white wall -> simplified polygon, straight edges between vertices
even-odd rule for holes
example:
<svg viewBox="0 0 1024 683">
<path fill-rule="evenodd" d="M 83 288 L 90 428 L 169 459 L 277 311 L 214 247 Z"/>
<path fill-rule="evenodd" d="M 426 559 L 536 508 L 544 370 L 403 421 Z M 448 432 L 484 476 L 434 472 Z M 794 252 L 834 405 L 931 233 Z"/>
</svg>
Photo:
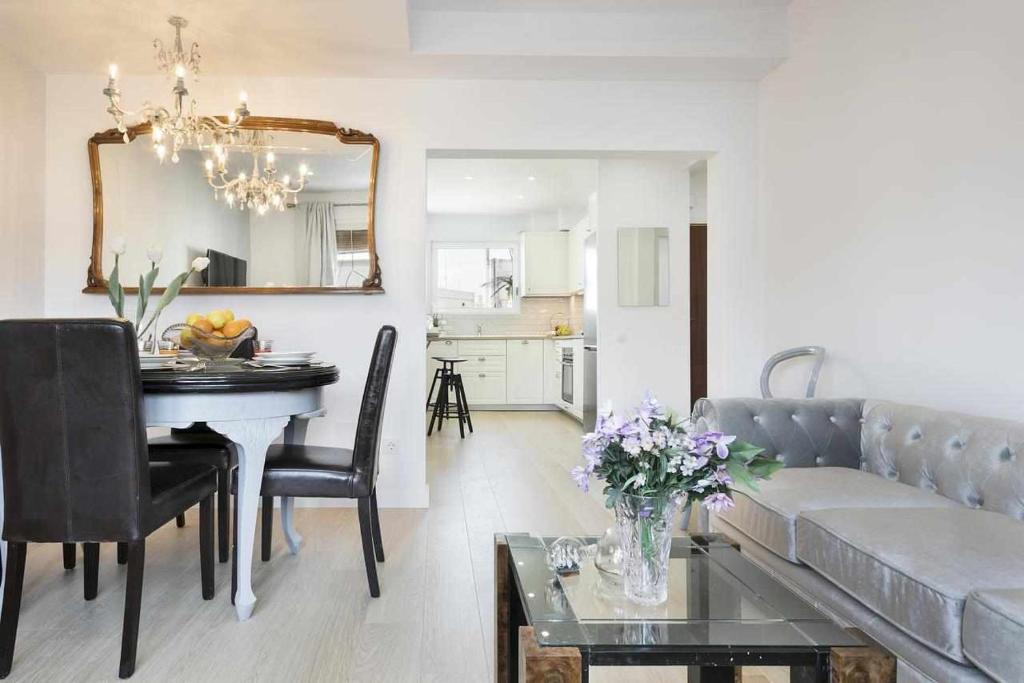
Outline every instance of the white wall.
<svg viewBox="0 0 1024 683">
<path fill-rule="evenodd" d="M 426 250 L 425 177 L 427 150 L 705 150 L 718 152 L 709 168 L 711 186 L 722 189 L 720 200 L 710 199 L 716 232 L 710 251 L 720 250 L 730 267 L 714 268 L 712 286 L 720 301 L 710 320 L 711 386 L 721 394 L 750 394 L 756 389 L 760 351 L 750 351 L 760 337 L 758 312 L 761 284 L 754 232 L 754 160 L 755 86 L 741 83 L 608 83 L 442 80 L 359 80 L 302 78 L 220 79 L 210 76 L 194 90 L 205 111 L 228 111 L 241 85 L 247 89 L 253 114 L 329 119 L 376 134 L 381 140 L 377 219 L 378 241 L 385 296 L 224 296 L 216 302 L 252 320 L 281 347 L 315 348 L 342 367 L 342 381 L 326 391 L 330 415 L 312 423 L 310 443 L 350 443 L 370 352 L 379 325 L 393 322 L 399 329 L 399 342 L 383 435 L 400 442 L 397 456 L 384 455 L 379 486 L 383 505 L 425 505 L 425 415 L 421 388 L 425 374 L 423 294 Z M 91 196 L 84 142 L 94 132 L 111 126 L 97 93 L 105 81 L 102 73 L 51 76 L 47 79 L 46 212 L 46 309 L 48 314 L 109 314 L 109 303 L 101 296 L 81 294 L 91 235 Z M 126 103 L 167 99 L 167 84 L 163 78 L 128 78 L 121 85 Z M 211 297 L 187 296 L 173 304 L 168 316 L 180 316 L 193 307 L 213 308 Z M 630 357 L 621 359 L 636 377 L 646 377 L 650 371 Z"/>
<path fill-rule="evenodd" d="M 597 390 L 599 407 L 610 401 L 616 410 L 622 412 L 636 405 L 649 389 L 667 406 L 686 415 L 689 404 L 689 165 L 680 161 L 648 159 L 601 159 L 598 169 L 598 377 Z M 668 306 L 620 306 L 618 300 L 618 228 L 667 228 L 669 236 L 670 300 Z"/>
<path fill-rule="evenodd" d="M 0 51 L 0 131 L 0 264 L 0 318 L 37 316 L 43 313 L 44 178 L 45 116 L 45 77 Z"/>
<path fill-rule="evenodd" d="M 1017 419 L 1024 417 L 1024 383 L 1021 264 L 1024 251 L 1023 88 L 1024 43 L 1020 38 L 1024 5 L 1016 0 L 993 0 L 982 3 L 868 0 L 795 1 L 790 7 L 792 46 L 790 59 L 761 83 L 759 111 L 760 147 L 760 220 L 767 244 L 766 338 L 770 350 L 811 343 L 827 346 L 829 354 L 819 386 L 819 395 L 879 397 Z M 807 378 L 802 369 L 779 376 L 779 390 L 792 395 Z"/>
<path fill-rule="evenodd" d="M 690 222 L 699 224 L 707 222 L 707 194 L 708 190 L 707 183 L 707 161 L 701 161 L 694 164 L 690 170 Z"/>
</svg>

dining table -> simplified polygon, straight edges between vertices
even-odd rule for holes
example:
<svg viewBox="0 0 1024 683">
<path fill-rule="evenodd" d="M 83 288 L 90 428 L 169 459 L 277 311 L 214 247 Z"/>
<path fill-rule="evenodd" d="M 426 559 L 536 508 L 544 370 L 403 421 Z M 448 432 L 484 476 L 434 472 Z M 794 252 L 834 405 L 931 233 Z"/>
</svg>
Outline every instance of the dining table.
<svg viewBox="0 0 1024 683">
<path fill-rule="evenodd" d="M 252 615 L 256 601 L 251 582 L 252 559 L 261 485 L 268 448 L 282 433 L 285 443 L 304 443 L 309 419 L 325 415 L 323 388 L 340 380 L 338 367 L 326 363 L 302 366 L 265 366 L 236 362 L 224 362 L 198 366 L 187 366 L 141 370 L 146 427 L 185 428 L 201 422 L 227 439 L 237 458 L 237 588 L 233 599 L 238 620 L 244 621 Z M 301 538 L 294 526 L 294 501 L 290 498 L 281 498 L 282 525 L 290 551 L 297 554 Z"/>
</svg>

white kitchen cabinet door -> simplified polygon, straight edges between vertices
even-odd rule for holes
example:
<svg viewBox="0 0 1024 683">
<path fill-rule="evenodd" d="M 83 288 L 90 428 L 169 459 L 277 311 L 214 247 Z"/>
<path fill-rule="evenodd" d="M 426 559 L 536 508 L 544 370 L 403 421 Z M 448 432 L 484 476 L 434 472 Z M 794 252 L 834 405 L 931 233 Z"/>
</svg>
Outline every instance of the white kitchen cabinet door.
<svg viewBox="0 0 1024 683">
<path fill-rule="evenodd" d="M 569 233 L 560 231 L 521 233 L 520 261 L 521 265 L 521 296 L 564 296 L 571 293 L 569 278 Z"/>
<path fill-rule="evenodd" d="M 584 353 L 582 340 L 573 340 L 572 345 L 574 355 L 573 376 L 573 403 L 570 412 L 579 419 L 583 419 L 584 365 Z"/>
<path fill-rule="evenodd" d="M 456 340 L 435 340 L 428 343 L 426 354 L 426 363 L 427 367 L 426 378 L 426 390 L 429 391 L 431 384 L 433 380 L 435 371 L 441 367 L 441 363 L 433 359 L 435 356 L 442 357 L 458 355 L 458 349 Z"/>
<path fill-rule="evenodd" d="M 527 340 L 509 339 L 507 343 L 506 393 L 509 404 L 540 404 L 544 402 L 544 340 Z"/>
<path fill-rule="evenodd" d="M 557 405 L 560 403 L 561 389 L 561 361 L 560 350 L 558 349 L 554 340 L 545 340 L 544 371 L 544 403 Z"/>
<path fill-rule="evenodd" d="M 462 379 L 467 401 L 471 408 L 475 406 L 502 405 L 506 403 L 506 376 L 504 372 L 475 372 L 460 372 Z"/>
</svg>

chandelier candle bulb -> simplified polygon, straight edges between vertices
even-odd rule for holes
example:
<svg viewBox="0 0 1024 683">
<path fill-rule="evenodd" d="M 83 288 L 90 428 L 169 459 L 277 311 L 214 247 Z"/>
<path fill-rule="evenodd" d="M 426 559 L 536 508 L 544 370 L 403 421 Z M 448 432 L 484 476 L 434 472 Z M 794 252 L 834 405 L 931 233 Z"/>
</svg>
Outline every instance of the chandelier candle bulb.
<svg viewBox="0 0 1024 683">
<path fill-rule="evenodd" d="M 118 74 L 118 69 L 117 65 L 113 63 L 109 65 L 108 70 L 109 78 L 112 85 L 116 81 Z"/>
</svg>

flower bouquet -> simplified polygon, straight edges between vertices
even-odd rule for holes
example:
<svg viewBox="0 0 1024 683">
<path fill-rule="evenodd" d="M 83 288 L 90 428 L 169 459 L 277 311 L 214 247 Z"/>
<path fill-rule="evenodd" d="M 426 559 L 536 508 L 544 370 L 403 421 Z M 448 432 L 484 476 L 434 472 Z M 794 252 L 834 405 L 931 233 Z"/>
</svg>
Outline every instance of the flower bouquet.
<svg viewBox="0 0 1024 683">
<path fill-rule="evenodd" d="M 782 463 L 763 455 L 763 449 L 718 432 L 695 433 L 689 420 L 680 420 L 666 411 L 649 393 L 633 414 L 623 417 L 606 410 L 599 414 L 594 431 L 583 436 L 584 465 L 573 468 L 572 475 L 579 487 L 588 491 L 591 475 L 605 481 L 606 507 L 614 508 L 624 556 L 624 584 L 627 597 L 638 604 L 658 605 L 667 599 L 667 568 L 674 518 L 681 505 L 698 502 L 713 511 L 724 511 L 734 506 L 731 490 L 736 483 L 755 490 L 757 479 L 765 479 L 782 467 Z"/>
</svg>

